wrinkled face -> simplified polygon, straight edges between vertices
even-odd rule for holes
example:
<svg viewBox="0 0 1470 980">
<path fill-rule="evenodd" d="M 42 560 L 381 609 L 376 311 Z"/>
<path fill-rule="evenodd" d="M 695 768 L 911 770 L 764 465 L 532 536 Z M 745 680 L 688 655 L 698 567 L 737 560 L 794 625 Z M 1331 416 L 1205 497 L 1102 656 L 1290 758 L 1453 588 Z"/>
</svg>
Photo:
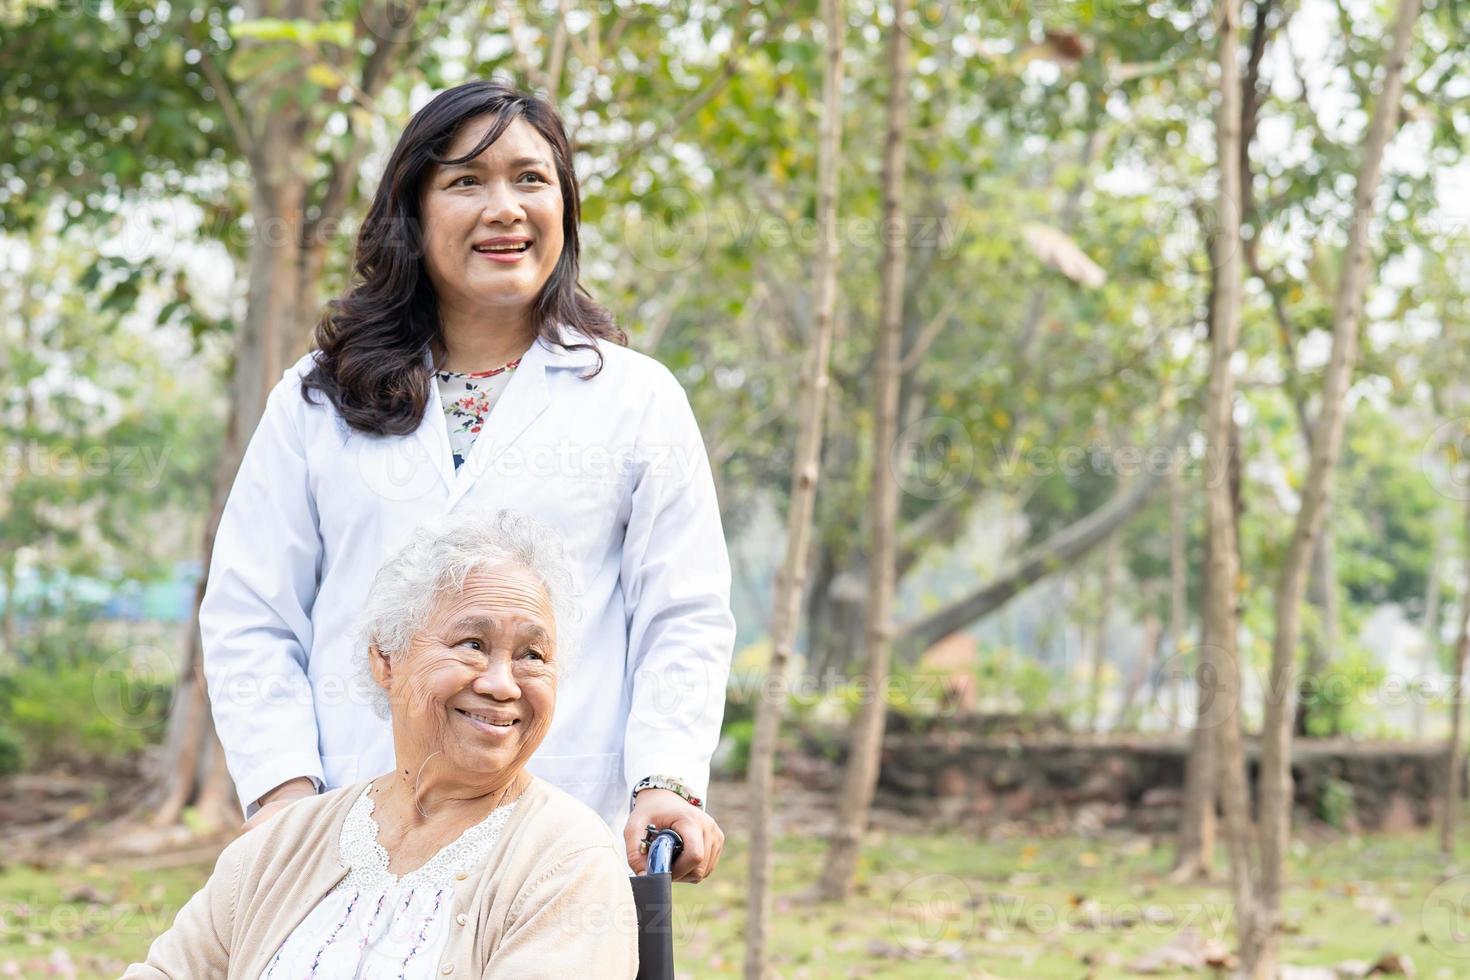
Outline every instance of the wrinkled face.
<svg viewBox="0 0 1470 980">
<path fill-rule="evenodd" d="M 407 651 L 388 661 L 374 650 L 373 668 L 379 682 L 388 689 L 400 766 L 442 752 L 442 761 L 458 772 L 491 774 L 513 772 L 525 765 L 546 734 L 554 713 L 557 668 L 555 619 L 547 593 L 534 573 L 518 565 L 504 565 L 470 573 L 462 590 L 441 596 Z"/>
<path fill-rule="evenodd" d="M 421 200 L 425 240 L 425 268 L 442 306 L 479 316 L 524 316 L 554 270 L 562 251 L 564 203 L 550 144 L 525 119 L 516 118 L 493 144 L 465 164 L 432 166 L 425 176 Z M 471 118 L 457 133 L 444 156 L 454 159 L 472 150 L 491 125 L 492 115 Z"/>
</svg>

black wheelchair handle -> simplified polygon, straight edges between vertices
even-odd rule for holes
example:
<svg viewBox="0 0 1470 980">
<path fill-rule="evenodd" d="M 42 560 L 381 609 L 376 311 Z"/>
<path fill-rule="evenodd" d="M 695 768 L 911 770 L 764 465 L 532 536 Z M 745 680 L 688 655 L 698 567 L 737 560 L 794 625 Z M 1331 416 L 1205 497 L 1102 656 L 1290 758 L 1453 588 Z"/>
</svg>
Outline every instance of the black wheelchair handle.
<svg viewBox="0 0 1470 980">
<path fill-rule="evenodd" d="M 682 852 L 683 846 L 682 838 L 676 831 L 667 828 L 657 832 L 649 844 L 648 850 L 646 874 L 653 875 L 671 873 L 672 866 Z"/>
</svg>

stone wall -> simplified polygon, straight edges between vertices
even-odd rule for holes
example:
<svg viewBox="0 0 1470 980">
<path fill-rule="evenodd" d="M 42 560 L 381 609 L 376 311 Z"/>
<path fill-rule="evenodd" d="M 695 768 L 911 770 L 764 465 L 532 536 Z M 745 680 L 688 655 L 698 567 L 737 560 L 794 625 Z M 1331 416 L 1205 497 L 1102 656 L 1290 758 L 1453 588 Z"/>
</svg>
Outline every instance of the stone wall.
<svg viewBox="0 0 1470 980">
<path fill-rule="evenodd" d="M 884 805 L 917 813 L 934 813 L 956 823 L 986 825 L 1005 821 L 1080 820 L 1084 830 L 1124 825 L 1143 832 L 1167 832 L 1177 824 L 1188 746 L 1188 734 L 1132 735 L 1079 735 L 1056 731 L 997 735 L 993 720 L 952 718 L 923 730 L 898 719 L 885 739 L 879 789 Z M 1424 743 L 1296 739 L 1292 758 L 1298 819 L 1328 820 L 1350 830 L 1401 830 L 1428 824 L 1438 818 L 1445 766 L 1442 746 Z M 807 750 L 841 762 L 846 748 L 829 733 L 806 733 L 802 741 Z M 1251 781 L 1254 785 L 1257 744 L 1248 738 L 1246 748 Z"/>
</svg>

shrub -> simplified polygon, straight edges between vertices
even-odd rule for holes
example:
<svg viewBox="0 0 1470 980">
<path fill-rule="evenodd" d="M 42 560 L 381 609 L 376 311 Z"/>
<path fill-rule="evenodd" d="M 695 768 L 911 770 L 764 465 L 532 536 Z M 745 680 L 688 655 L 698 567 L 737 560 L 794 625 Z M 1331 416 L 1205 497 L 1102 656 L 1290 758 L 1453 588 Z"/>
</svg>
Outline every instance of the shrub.
<svg viewBox="0 0 1470 980">
<path fill-rule="evenodd" d="M 1322 674 L 1314 678 L 1307 678 L 1306 688 L 1302 693 L 1300 710 L 1304 713 L 1304 726 L 1307 733 L 1315 737 L 1350 736 L 1361 734 L 1369 715 L 1370 698 L 1384 682 L 1386 671 L 1366 652 L 1359 650 L 1344 654 L 1330 664 Z"/>
<path fill-rule="evenodd" d="M 161 737 L 168 714 L 169 684 L 141 679 L 111 667 L 117 658 L 88 656 L 85 661 L 58 665 L 32 662 L 5 675 L 0 683 L 0 733 L 8 733 L 13 748 L 12 763 L 16 768 L 43 766 L 64 762 L 94 764 L 124 760 Z M 6 750 L 0 743 L 0 769 L 5 765 Z"/>
<path fill-rule="evenodd" d="M 1346 829 L 1356 810 L 1353 784 L 1337 778 L 1330 778 L 1324 784 L 1317 803 L 1318 817 L 1328 824 L 1338 829 Z"/>
<path fill-rule="evenodd" d="M 20 737 L 13 731 L 5 727 L 0 727 L 0 776 L 8 775 L 21 771 L 24 767 L 24 752 Z"/>
</svg>

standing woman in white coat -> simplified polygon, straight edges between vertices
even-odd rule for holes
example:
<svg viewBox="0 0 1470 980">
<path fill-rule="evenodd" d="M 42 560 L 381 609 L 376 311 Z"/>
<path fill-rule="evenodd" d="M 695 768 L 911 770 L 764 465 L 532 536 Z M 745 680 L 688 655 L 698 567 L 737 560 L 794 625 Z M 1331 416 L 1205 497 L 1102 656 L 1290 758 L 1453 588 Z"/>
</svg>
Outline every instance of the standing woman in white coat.
<svg viewBox="0 0 1470 980">
<path fill-rule="evenodd" d="M 288 370 L 271 394 L 228 499 L 215 545 L 200 620 L 212 713 L 250 827 L 296 800 L 392 767 L 391 728 L 373 709 L 354 628 L 374 573 L 414 526 L 455 508 L 510 508 L 528 513 L 563 534 L 579 594 L 578 665 L 564 682 L 556 719 L 529 769 L 588 804 L 623 835 L 631 867 L 643 870 L 639 843 L 648 824 L 677 829 L 686 841 L 675 879 L 698 882 L 717 864 L 724 836 L 703 808 L 734 640 L 727 554 L 707 457 L 684 390 L 662 364 L 630 350 L 610 315 L 579 288 L 579 195 L 563 125 L 547 102 L 496 83 L 474 82 L 443 92 L 413 116 L 390 157 L 357 241 L 354 284 L 329 306 L 317 328 L 317 349 Z"/>
</svg>

